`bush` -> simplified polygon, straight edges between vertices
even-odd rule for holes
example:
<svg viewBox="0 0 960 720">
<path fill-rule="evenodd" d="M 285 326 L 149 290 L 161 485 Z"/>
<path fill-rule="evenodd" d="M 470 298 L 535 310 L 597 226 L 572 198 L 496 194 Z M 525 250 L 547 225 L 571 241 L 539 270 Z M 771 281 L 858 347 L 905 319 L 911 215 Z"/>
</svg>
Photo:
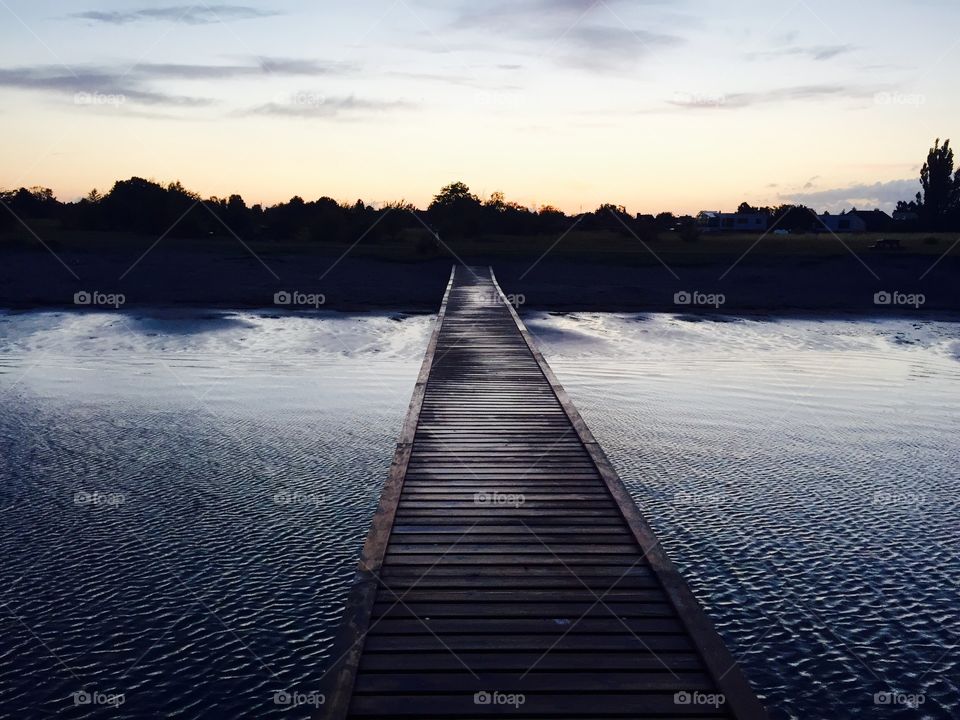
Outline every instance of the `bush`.
<svg viewBox="0 0 960 720">
<path fill-rule="evenodd" d="M 698 241 L 701 236 L 701 231 L 699 226 L 695 220 L 690 219 L 682 221 L 678 227 L 678 234 L 681 240 L 690 243 Z"/>
</svg>

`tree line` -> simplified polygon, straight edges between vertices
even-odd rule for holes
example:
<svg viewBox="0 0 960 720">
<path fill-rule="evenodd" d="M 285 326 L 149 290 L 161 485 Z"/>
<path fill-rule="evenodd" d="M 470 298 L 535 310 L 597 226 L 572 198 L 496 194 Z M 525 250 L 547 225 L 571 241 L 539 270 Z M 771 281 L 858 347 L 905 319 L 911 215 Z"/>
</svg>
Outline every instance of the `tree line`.
<svg viewBox="0 0 960 720">
<path fill-rule="evenodd" d="M 21 223 L 48 221 L 66 230 L 116 232 L 193 238 L 236 235 L 245 239 L 340 243 L 392 240 L 404 234 L 439 233 L 442 237 L 509 236 L 555 236 L 571 229 L 609 232 L 649 241 L 671 231 L 684 240 L 695 240 L 700 232 L 695 218 L 668 213 L 631 215 L 622 205 L 604 204 L 591 212 L 571 216 L 552 206 L 529 208 L 507 200 L 500 191 L 483 200 L 460 181 L 443 187 L 424 212 L 403 201 L 376 208 L 361 201 L 346 205 L 326 196 L 309 202 L 299 197 L 272 206 L 248 205 L 241 196 L 203 198 L 177 182 L 164 185 L 141 177 L 117 182 L 106 195 L 95 190 L 78 202 L 62 203 L 49 188 L 26 188 L 0 193 L 0 230 L 9 231 Z M 915 219 L 910 229 L 936 231 L 960 230 L 960 170 L 954 170 L 954 155 L 948 139 L 941 145 L 939 138 L 930 150 L 920 176 L 921 190 L 913 200 L 900 202 L 897 209 Z M 767 214 L 771 226 L 794 233 L 819 230 L 816 214 L 806 206 L 787 204 L 776 207 L 755 207 L 743 202 L 738 211 Z"/>
</svg>

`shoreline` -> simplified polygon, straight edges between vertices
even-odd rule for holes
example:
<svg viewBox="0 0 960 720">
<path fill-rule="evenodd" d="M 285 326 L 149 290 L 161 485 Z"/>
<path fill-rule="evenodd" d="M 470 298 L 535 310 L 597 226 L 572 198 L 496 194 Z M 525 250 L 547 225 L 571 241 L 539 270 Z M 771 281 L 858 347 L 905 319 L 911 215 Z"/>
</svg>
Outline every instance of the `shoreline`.
<svg viewBox="0 0 960 720">
<path fill-rule="evenodd" d="M 919 255 L 871 256 L 867 267 L 855 256 L 759 256 L 740 259 L 719 256 L 701 264 L 667 267 L 658 263 L 636 264 L 644 257 L 584 259 L 560 256 L 535 261 L 514 257 L 462 258 L 470 264 L 492 265 L 504 292 L 525 309 L 552 312 L 663 312 L 704 317 L 732 315 L 852 314 L 875 317 L 927 317 L 960 312 L 960 253 L 936 258 Z M 432 314 L 457 260 L 451 257 L 406 261 L 357 256 L 338 259 L 306 253 L 270 256 L 268 268 L 257 257 L 241 252 L 210 252 L 175 249 L 151 254 L 131 271 L 132 253 L 61 251 L 56 258 L 42 249 L 0 249 L 0 307 L 11 310 L 76 309 L 75 296 L 80 293 L 123 296 L 123 308 L 191 308 L 283 311 L 310 308 L 347 312 L 386 311 Z M 304 303 L 277 304 L 277 294 L 289 294 Z M 877 304 L 878 292 L 889 296 L 889 304 Z"/>
</svg>

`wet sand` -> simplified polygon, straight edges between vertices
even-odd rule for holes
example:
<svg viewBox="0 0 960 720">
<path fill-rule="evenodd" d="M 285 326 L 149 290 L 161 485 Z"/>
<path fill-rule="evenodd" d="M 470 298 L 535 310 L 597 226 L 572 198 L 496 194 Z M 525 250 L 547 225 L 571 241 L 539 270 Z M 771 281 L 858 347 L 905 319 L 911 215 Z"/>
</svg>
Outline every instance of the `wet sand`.
<svg viewBox="0 0 960 720">
<path fill-rule="evenodd" d="M 435 311 L 456 258 L 442 257 L 406 262 L 347 255 L 343 258 L 312 252 L 254 256 L 239 245 L 192 250 L 177 246 L 154 249 L 131 269 L 142 248 L 95 250 L 57 249 L 57 257 L 40 247 L 16 246 L 0 247 L 0 306 L 10 308 L 72 307 L 76 293 L 122 294 L 126 307 L 167 306 L 302 309 L 322 301 L 323 308 L 337 310 L 387 309 L 409 311 Z M 935 257 L 911 255 L 878 255 L 865 258 L 869 269 L 853 256 L 813 257 L 759 255 L 746 257 L 730 270 L 737 258 L 720 257 L 705 264 L 667 268 L 660 264 L 629 265 L 612 260 L 594 261 L 548 256 L 534 266 L 534 258 L 462 258 L 470 264 L 492 264 L 503 289 L 531 308 L 561 311 L 789 312 L 806 311 L 896 314 L 960 310 L 960 254 L 946 256 L 931 270 Z M 874 296 L 883 291 L 898 299 L 889 305 L 876 305 Z M 276 294 L 287 292 L 297 300 L 291 305 L 276 304 Z M 693 303 L 677 303 L 684 292 Z M 910 300 L 922 294 L 922 305 Z"/>
</svg>

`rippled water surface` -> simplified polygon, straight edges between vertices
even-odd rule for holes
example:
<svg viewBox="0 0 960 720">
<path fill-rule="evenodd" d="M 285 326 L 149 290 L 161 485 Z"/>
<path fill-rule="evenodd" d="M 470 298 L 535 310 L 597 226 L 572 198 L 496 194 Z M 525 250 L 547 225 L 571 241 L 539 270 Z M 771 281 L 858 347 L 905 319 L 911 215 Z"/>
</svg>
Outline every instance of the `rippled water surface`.
<svg viewBox="0 0 960 720">
<path fill-rule="evenodd" d="M 0 611 L 4 618 L 0 656 L 0 717 L 308 717 L 311 708 L 276 705 L 278 691 L 308 698 L 320 686 L 356 557 L 384 479 L 433 319 L 385 315 L 280 317 L 257 314 L 0 314 Z M 960 325 L 947 322 L 812 320 L 691 322 L 667 316 L 530 314 L 527 319 L 550 361 L 674 558 L 778 718 L 951 718 L 960 704 L 958 553 Z M 916 696 L 919 708 L 874 704 L 875 692 Z M 97 704 L 123 692 L 120 710 Z M 87 691 L 94 704 L 76 706 L 75 693 Z"/>
<path fill-rule="evenodd" d="M 0 716 L 238 718 L 309 717 L 311 708 L 275 705 L 275 692 L 289 692 L 308 701 L 320 684 L 358 552 L 384 481 L 433 319 L 380 316 L 267 317 L 251 315 L 132 316 L 21 314 L 0 316 L 0 478 L 3 650 L 0 660 Z M 93 705 L 75 707 L 74 692 L 123 695 L 120 711 Z"/>
<path fill-rule="evenodd" d="M 934 322 L 814 320 L 691 322 L 673 317 L 586 315 L 527 317 L 553 366 L 654 528 L 777 718 L 960 718 L 960 385 L 960 324 Z"/>
</svg>

